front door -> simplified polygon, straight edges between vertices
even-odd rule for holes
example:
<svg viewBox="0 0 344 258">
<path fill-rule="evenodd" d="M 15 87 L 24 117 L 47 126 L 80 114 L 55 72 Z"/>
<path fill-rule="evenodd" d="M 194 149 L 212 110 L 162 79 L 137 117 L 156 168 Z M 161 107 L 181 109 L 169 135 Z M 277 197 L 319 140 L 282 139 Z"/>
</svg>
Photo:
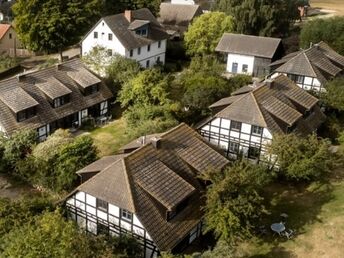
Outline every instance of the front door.
<svg viewBox="0 0 344 258">
<path fill-rule="evenodd" d="M 238 63 L 232 63 L 232 73 L 237 73 L 238 69 Z"/>
</svg>

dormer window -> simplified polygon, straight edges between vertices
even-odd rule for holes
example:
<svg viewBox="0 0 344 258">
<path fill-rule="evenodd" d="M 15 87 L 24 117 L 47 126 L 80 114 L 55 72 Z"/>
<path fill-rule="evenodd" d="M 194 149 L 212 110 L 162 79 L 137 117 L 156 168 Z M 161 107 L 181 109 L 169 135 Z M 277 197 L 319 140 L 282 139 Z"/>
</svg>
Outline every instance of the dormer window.
<svg viewBox="0 0 344 258">
<path fill-rule="evenodd" d="M 36 116 L 37 112 L 36 111 L 36 107 L 31 107 L 33 108 L 29 108 L 24 110 L 17 113 L 17 122 L 21 122 L 28 119 L 33 117 Z"/>
<path fill-rule="evenodd" d="M 99 90 L 99 84 L 96 84 L 89 86 L 84 89 L 84 95 L 87 96 L 97 93 Z"/>
<path fill-rule="evenodd" d="M 66 104 L 70 102 L 70 95 L 64 95 L 66 96 L 59 97 L 54 99 L 53 102 L 53 107 L 56 108 L 57 108 Z"/>
</svg>

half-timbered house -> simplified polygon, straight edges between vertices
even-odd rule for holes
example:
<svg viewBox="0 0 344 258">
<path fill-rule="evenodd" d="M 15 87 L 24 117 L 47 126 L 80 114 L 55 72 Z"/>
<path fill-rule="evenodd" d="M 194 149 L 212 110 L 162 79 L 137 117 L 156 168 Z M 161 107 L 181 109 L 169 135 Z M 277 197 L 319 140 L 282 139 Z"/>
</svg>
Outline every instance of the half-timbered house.
<svg viewBox="0 0 344 258">
<path fill-rule="evenodd" d="M 281 75 L 272 80 L 268 80 L 264 82 L 249 86 L 246 86 L 233 93 L 230 97 L 222 99 L 210 106 L 214 113 L 212 117 L 200 124 L 198 128 L 201 135 L 212 144 L 221 148 L 228 157 L 232 159 L 237 159 L 240 155 L 250 160 L 261 161 L 266 160 L 266 146 L 271 143 L 274 134 L 285 134 L 293 132 L 303 135 L 306 135 L 315 131 L 325 118 L 318 105 L 318 99 L 301 89 L 293 82 L 285 76 Z"/>
<path fill-rule="evenodd" d="M 43 140 L 50 134 L 59 128 L 74 128 L 79 127 L 90 115 L 94 118 L 107 115 L 109 107 L 109 100 L 113 96 L 109 88 L 105 85 L 103 81 L 86 68 L 83 64 L 80 59 L 75 59 L 41 70 L 18 75 L 15 77 L 0 81 L 0 132 L 4 133 L 9 136 L 16 130 L 25 129 L 37 129 L 39 140 Z"/>
<path fill-rule="evenodd" d="M 273 78 L 281 74 L 286 75 L 300 87 L 306 90 L 322 91 L 327 81 L 340 76 L 344 76 L 344 56 L 337 53 L 324 42 L 312 45 L 310 48 L 292 53 L 275 62 L 270 65 L 274 71 L 269 77 Z"/>
<path fill-rule="evenodd" d="M 184 123 L 144 143 L 140 141 L 131 149 L 137 149 L 132 152 L 103 158 L 78 172 L 84 182 L 66 198 L 66 204 L 69 216 L 76 221 L 80 227 L 93 234 L 105 233 L 115 236 L 126 234 L 133 235 L 143 247 L 143 257 L 155 257 L 162 251 L 179 252 L 201 235 L 202 221 L 201 202 L 202 204 L 201 192 L 205 190 L 205 185 L 196 176 L 209 169 L 221 170 L 229 163 L 227 159 L 206 143 L 198 133 Z"/>
</svg>

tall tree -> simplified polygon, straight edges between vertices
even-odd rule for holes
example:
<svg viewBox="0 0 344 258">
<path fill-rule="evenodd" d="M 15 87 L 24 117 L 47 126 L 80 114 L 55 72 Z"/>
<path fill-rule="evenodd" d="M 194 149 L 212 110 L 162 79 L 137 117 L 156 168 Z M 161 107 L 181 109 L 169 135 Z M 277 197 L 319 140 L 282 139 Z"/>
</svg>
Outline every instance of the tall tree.
<svg viewBox="0 0 344 258">
<path fill-rule="evenodd" d="M 328 82 L 325 86 L 326 90 L 326 92 L 322 92 L 320 96 L 324 103 L 330 108 L 336 109 L 340 111 L 344 111 L 344 78 L 337 78 L 333 80 Z"/>
<path fill-rule="evenodd" d="M 237 240 L 251 235 L 251 231 L 257 218 L 261 215 L 263 211 L 262 198 L 258 192 L 270 181 L 271 176 L 264 167 L 257 166 L 247 162 L 238 161 L 223 171 L 209 171 L 202 176 L 203 179 L 212 182 L 206 193 L 205 218 L 206 231 L 213 231 L 217 237 L 231 245 L 236 243 Z"/>
<path fill-rule="evenodd" d="M 221 11 L 235 18 L 235 28 L 236 32 L 250 35 L 271 36 L 279 36 L 287 33 L 292 22 L 300 17 L 299 12 L 297 8 L 298 4 L 298 0 L 216 0 L 214 10 Z"/>
<path fill-rule="evenodd" d="M 222 12 L 210 12 L 205 14 L 204 14 L 194 20 L 194 22 L 189 26 L 188 31 L 184 34 L 186 50 L 189 55 L 202 55 L 214 53 L 216 47 L 220 39 L 225 32 L 232 32 L 234 23 L 233 18 L 229 16 Z"/>
<path fill-rule="evenodd" d="M 316 19 L 309 21 L 302 26 L 300 37 L 300 47 L 304 48 L 308 48 L 311 43 L 319 43 L 320 41 L 324 41 L 336 51 L 340 54 L 344 55 L 344 16 L 337 16 L 339 17 L 334 17 L 326 19 Z"/>
<path fill-rule="evenodd" d="M 58 51 L 62 55 L 63 48 L 79 41 L 81 35 L 86 32 L 95 21 L 99 18 L 102 5 L 102 1 L 98 0 L 80 0 L 78 1 L 72 0 L 18 0 L 12 7 L 15 15 L 16 30 L 21 41 L 26 47 L 33 51 L 53 52 Z"/>
<path fill-rule="evenodd" d="M 120 13 L 127 9 L 131 9 L 133 10 L 141 8 L 146 8 L 150 9 L 151 12 L 156 15 L 159 13 L 160 3 L 161 5 L 161 0 L 105 0 L 104 2 L 103 15 L 108 15 Z"/>
</svg>

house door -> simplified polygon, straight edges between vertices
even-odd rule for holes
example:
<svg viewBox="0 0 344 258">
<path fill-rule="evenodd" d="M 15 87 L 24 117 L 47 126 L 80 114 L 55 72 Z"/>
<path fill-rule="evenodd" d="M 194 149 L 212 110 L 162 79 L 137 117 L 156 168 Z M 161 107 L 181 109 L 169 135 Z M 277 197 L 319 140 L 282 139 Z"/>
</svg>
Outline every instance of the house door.
<svg viewBox="0 0 344 258">
<path fill-rule="evenodd" d="M 238 71 L 238 63 L 232 63 L 232 73 L 237 73 Z"/>
</svg>

